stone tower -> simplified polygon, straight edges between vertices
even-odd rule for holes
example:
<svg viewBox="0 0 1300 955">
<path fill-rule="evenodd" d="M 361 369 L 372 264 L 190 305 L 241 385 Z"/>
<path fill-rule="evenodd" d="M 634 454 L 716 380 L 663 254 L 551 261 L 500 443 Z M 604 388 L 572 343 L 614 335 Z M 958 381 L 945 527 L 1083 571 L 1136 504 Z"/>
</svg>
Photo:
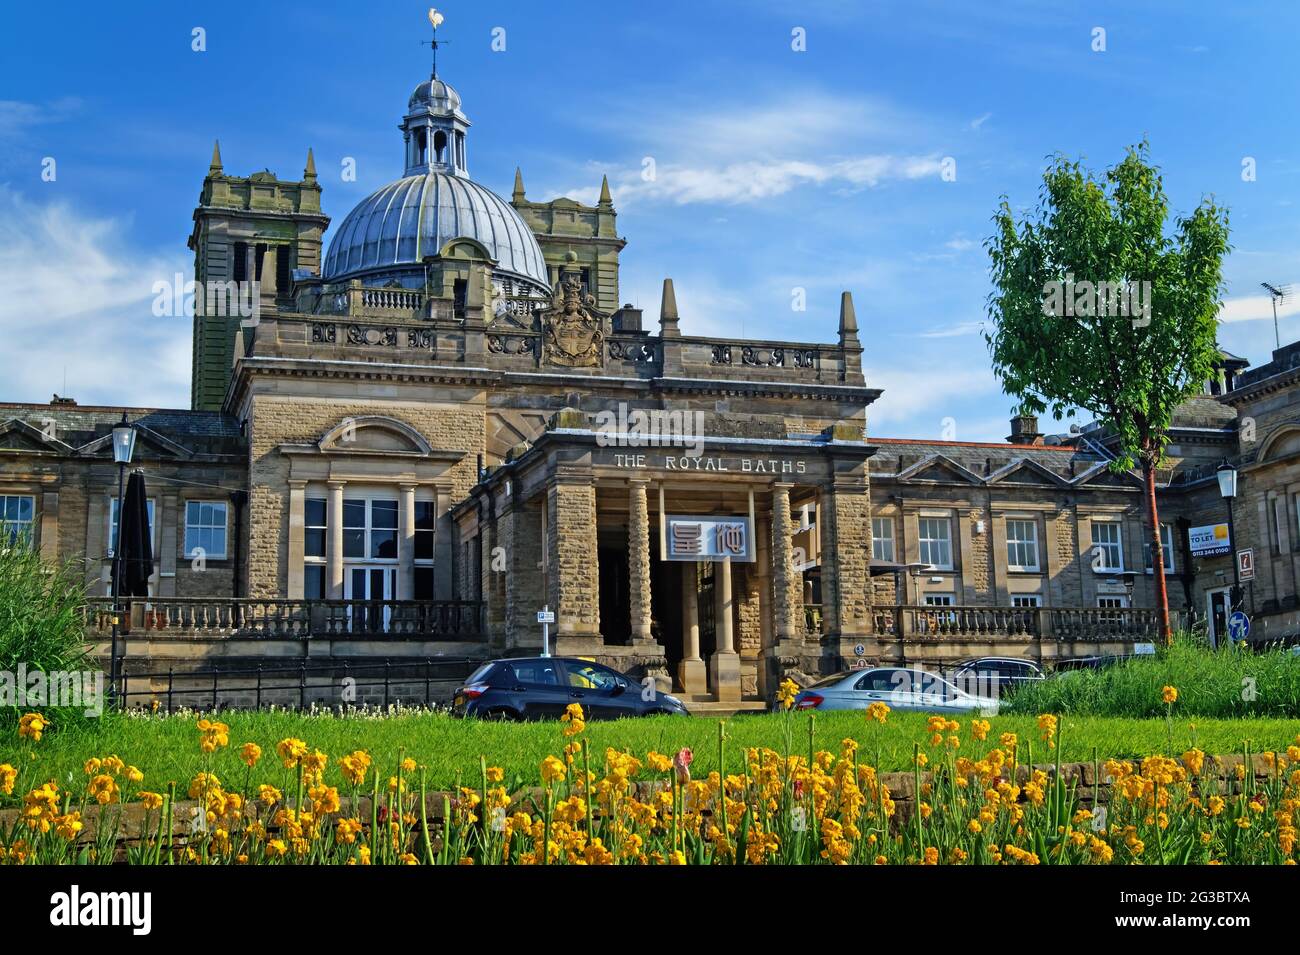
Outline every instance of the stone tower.
<svg viewBox="0 0 1300 955">
<path fill-rule="evenodd" d="M 320 274 L 322 236 L 330 221 L 321 211 L 321 191 L 310 149 L 301 181 L 281 181 L 269 170 L 242 177 L 225 175 L 218 145 L 214 145 L 213 155 L 193 217 L 194 225 L 187 245 L 195 254 L 194 276 L 196 285 L 192 362 L 191 407 L 197 410 L 220 410 L 231 376 L 236 341 L 240 339 L 240 325 L 257 319 L 239 315 L 226 305 L 232 292 L 247 302 L 257 301 L 256 315 L 274 314 L 291 293 L 294 274 Z"/>
</svg>

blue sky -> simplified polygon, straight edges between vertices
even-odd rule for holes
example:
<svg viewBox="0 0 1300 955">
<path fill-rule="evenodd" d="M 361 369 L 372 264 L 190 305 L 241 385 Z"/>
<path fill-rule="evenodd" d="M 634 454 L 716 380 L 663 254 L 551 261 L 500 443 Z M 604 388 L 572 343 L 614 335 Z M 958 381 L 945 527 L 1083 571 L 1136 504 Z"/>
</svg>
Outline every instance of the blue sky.
<svg viewBox="0 0 1300 955">
<path fill-rule="evenodd" d="M 983 241 L 1000 195 L 1023 207 L 1034 203 L 1045 159 L 1058 150 L 1101 169 L 1146 135 L 1176 212 L 1188 212 L 1207 193 L 1229 208 L 1233 233 L 1221 344 L 1258 364 L 1273 348 L 1272 314 L 1258 282 L 1300 283 L 1295 223 L 1300 190 L 1300 133 L 1293 119 L 1300 9 L 1293 3 L 836 2 L 448 3 L 439 73 L 460 90 L 471 121 L 468 161 L 472 177 L 508 197 L 516 164 L 522 167 L 529 197 L 594 200 L 602 174 L 609 174 L 623 236 L 622 298 L 656 316 L 662 277 L 674 277 L 684 332 L 833 342 L 840 290 L 855 294 L 868 382 L 886 393 L 871 410 L 871 432 L 880 436 L 1001 440 L 1012 404 L 997 388 L 979 330 L 989 289 Z M 185 10 L 177 3 L 15 8 L 0 39 L 0 369 L 0 400 L 47 401 L 53 391 L 90 403 L 187 405 L 190 323 L 151 314 L 153 282 L 193 270 L 185 242 L 214 137 L 220 139 L 226 171 L 300 178 L 308 146 L 314 148 L 326 211 L 337 223 L 357 201 L 402 173 L 399 123 L 409 92 L 428 72 L 426 5 L 314 3 Z M 1283 304 L 1282 341 L 1300 338 L 1300 306 Z M 356 160 L 357 182 L 341 181 L 344 157 Z M 206 30 L 206 52 L 191 50 L 193 28 Z M 806 289 L 807 311 L 793 311 L 794 289 Z M 41 180 L 46 156 L 57 162 L 54 182 Z M 493 28 L 504 28 L 505 51 L 493 51 Z M 955 160 L 955 181 L 939 175 L 944 159 Z M 792 50 L 793 29 L 804 30 L 806 50 Z M 641 176 L 647 156 L 655 160 L 654 182 Z M 1094 51 L 1096 27 L 1104 30 L 1105 51 Z"/>
</svg>

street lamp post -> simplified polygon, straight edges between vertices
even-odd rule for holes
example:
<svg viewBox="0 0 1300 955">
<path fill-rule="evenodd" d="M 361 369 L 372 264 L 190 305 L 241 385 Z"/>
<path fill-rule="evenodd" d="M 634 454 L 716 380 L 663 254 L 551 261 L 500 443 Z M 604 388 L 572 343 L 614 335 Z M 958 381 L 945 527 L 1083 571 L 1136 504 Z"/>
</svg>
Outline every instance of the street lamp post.
<svg viewBox="0 0 1300 955">
<path fill-rule="evenodd" d="M 119 469 L 119 484 L 116 508 L 116 525 L 113 543 L 113 556 L 111 572 L 112 582 L 112 634 L 110 652 L 110 689 L 116 699 L 118 683 L 118 640 L 121 614 L 122 610 L 119 597 L 121 582 L 121 553 L 122 531 L 124 521 L 123 507 L 125 472 L 132 459 L 136 435 L 134 427 L 128 423 L 125 411 L 120 424 L 112 430 L 113 458 Z"/>
<path fill-rule="evenodd" d="M 1242 592 L 1240 578 L 1240 570 L 1236 556 L 1237 543 L 1234 523 L 1233 500 L 1237 494 L 1238 471 L 1225 460 L 1216 471 L 1221 495 L 1227 503 L 1229 542 L 1230 546 L 1229 555 L 1232 562 L 1234 582 L 1230 597 L 1230 604 L 1227 616 L 1242 602 Z"/>
</svg>

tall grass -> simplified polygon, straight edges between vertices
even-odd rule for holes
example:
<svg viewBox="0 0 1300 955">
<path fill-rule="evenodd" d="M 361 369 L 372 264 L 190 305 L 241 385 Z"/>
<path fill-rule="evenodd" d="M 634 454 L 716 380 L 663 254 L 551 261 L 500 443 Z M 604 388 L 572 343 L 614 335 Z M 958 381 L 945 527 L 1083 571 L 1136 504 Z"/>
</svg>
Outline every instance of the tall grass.
<svg viewBox="0 0 1300 955">
<path fill-rule="evenodd" d="M 51 564 L 42 560 L 38 552 L 23 542 L 0 541 L 0 670 L 15 675 L 22 665 L 28 671 L 74 670 L 89 667 L 84 619 L 85 589 L 83 574 L 77 564 Z M 12 725 L 19 716 L 17 707 L 0 705 L 0 726 Z M 58 711 L 61 720 L 74 720 L 76 711 Z"/>
<path fill-rule="evenodd" d="M 1181 636 L 1171 647 L 1161 649 L 1155 656 L 1134 658 L 1100 670 L 1069 671 L 1022 688 L 1004 704 L 1003 712 L 1025 714 L 1040 713 L 1141 718 L 1166 716 L 1166 708 L 1161 699 L 1161 687 L 1171 685 L 1178 689 L 1177 713 L 1181 717 L 1239 718 L 1244 717 L 1300 718 L 1300 658 L 1281 648 L 1256 653 L 1227 646 L 1214 650 Z"/>
</svg>

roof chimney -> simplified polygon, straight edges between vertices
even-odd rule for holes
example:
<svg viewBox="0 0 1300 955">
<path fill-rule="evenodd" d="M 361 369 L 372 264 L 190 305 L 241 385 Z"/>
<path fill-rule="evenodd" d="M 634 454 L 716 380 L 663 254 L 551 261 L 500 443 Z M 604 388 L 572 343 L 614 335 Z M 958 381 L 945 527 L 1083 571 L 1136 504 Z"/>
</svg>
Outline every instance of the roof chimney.
<svg viewBox="0 0 1300 955">
<path fill-rule="evenodd" d="M 1022 414 L 1010 418 L 1011 433 L 1006 439 L 1009 443 L 1019 445 L 1042 445 L 1043 437 L 1038 428 L 1038 420 L 1036 416 L 1027 414 Z"/>
</svg>

